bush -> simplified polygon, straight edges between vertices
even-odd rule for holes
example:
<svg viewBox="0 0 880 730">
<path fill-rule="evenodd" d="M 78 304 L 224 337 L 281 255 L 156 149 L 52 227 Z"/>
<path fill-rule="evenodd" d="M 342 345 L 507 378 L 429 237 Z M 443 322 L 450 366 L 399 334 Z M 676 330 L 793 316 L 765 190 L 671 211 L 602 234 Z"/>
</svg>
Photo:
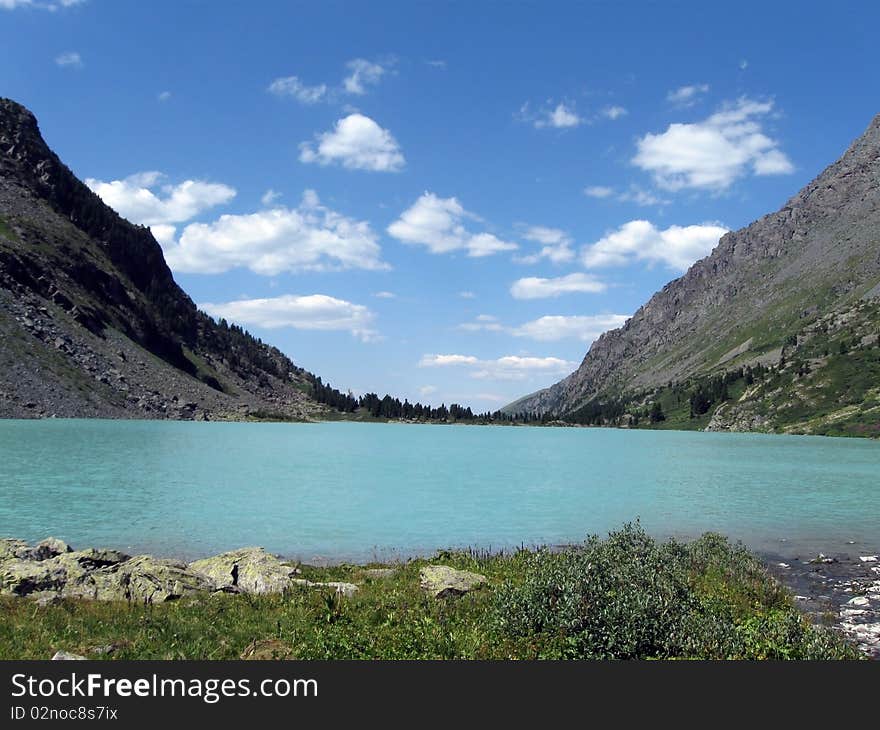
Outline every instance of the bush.
<svg viewBox="0 0 880 730">
<path fill-rule="evenodd" d="M 530 640 L 538 657 L 585 659 L 685 658 L 809 659 L 852 658 L 859 656 L 843 640 L 826 630 L 810 625 L 795 609 L 785 589 L 765 572 L 759 560 L 740 546 L 731 546 L 725 538 L 710 533 L 690 544 L 655 542 L 636 522 L 610 534 L 605 541 L 592 536 L 583 545 L 558 552 L 540 551 L 527 556 L 524 576 L 518 581 L 507 581 L 497 592 L 493 615 L 495 630 L 505 639 Z"/>
</svg>

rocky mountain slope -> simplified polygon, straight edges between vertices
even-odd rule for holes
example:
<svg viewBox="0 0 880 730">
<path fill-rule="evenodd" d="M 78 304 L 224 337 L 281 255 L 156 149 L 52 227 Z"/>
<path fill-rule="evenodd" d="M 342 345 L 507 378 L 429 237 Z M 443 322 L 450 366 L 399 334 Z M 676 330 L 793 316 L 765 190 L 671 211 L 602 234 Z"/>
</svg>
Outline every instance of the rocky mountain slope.
<svg viewBox="0 0 880 730">
<path fill-rule="evenodd" d="M 594 342 L 578 369 L 558 384 L 508 405 L 504 411 L 537 413 L 561 419 L 615 399 L 630 416 L 672 387 L 732 371 L 769 368 L 762 376 L 778 378 L 772 402 L 753 403 L 759 394 L 754 386 L 737 407 L 757 417 L 731 418 L 730 398 L 711 404 L 726 409 L 713 423 L 713 428 L 776 429 L 780 424 L 775 412 L 798 395 L 793 381 L 810 374 L 824 404 L 812 413 L 802 407 L 802 423 L 861 403 L 847 396 L 847 379 L 820 376 L 824 366 L 837 372 L 847 359 L 863 353 L 862 371 L 880 373 L 876 360 L 877 312 L 872 303 L 880 299 L 880 114 L 842 156 L 782 207 L 743 229 L 724 235 L 712 253 L 657 293 L 621 328 L 606 333 Z M 859 399 L 880 405 L 880 381 L 876 377 L 858 392 Z M 800 363 L 800 374 L 790 372 L 793 363 Z M 613 409 L 619 425 L 621 407 Z M 804 374 L 802 360 L 811 359 Z"/>
<path fill-rule="evenodd" d="M 255 417 L 310 418 L 327 409 L 310 398 L 315 377 L 292 363 L 285 355 L 234 326 L 218 323 L 201 312 L 175 282 L 151 231 L 122 219 L 74 176 L 44 142 L 33 114 L 9 99 L 0 99 L 0 417 L 238 418 Z"/>
</svg>

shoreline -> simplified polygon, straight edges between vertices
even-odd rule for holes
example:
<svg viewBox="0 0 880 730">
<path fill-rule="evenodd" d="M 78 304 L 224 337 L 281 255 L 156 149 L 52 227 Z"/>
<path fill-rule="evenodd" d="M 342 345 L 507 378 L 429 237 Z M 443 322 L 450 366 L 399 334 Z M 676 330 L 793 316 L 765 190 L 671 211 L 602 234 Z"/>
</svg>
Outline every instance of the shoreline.
<svg viewBox="0 0 880 730">
<path fill-rule="evenodd" d="M 65 599 L 83 599 L 90 602 L 132 600 L 131 586 L 144 581 L 154 593 L 135 596 L 146 603 L 161 602 L 174 599 L 173 591 L 179 589 L 182 595 L 217 592 L 258 594 L 288 591 L 292 586 L 329 590 L 347 598 L 356 595 L 370 575 L 383 576 L 401 572 L 409 566 L 445 562 L 453 555 L 468 556 L 475 560 L 510 559 L 521 553 L 562 553 L 577 547 L 578 543 L 495 551 L 473 549 L 441 550 L 387 559 L 309 563 L 268 553 L 261 548 L 242 548 L 186 562 L 176 558 L 132 555 L 106 548 L 76 550 L 57 538 L 48 538 L 34 545 L 12 538 L 1 538 L 0 543 L 0 594 L 49 606 Z M 880 555 L 876 552 L 839 552 L 810 556 L 753 550 L 737 542 L 759 561 L 765 573 L 786 588 L 797 610 L 815 625 L 834 628 L 867 657 L 880 661 Z M 302 577 L 342 572 L 360 580 L 312 580 Z M 252 582 L 245 588 L 238 584 L 239 575 Z M 20 588 L 10 588 L 10 574 Z"/>
</svg>

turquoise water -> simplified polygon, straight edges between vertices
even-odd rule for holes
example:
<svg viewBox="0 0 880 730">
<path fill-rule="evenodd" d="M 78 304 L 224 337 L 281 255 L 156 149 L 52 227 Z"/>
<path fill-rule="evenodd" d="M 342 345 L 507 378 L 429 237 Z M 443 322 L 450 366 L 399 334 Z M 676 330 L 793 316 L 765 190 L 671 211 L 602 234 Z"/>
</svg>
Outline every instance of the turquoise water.
<svg viewBox="0 0 880 730">
<path fill-rule="evenodd" d="M 609 430 L 338 423 L 312 424 L 259 424 L 73 420 L 0 421 L 0 535 L 36 540 L 52 534 L 78 546 L 103 546 L 191 558 L 251 544 L 306 560 L 359 560 L 408 556 L 454 546 L 493 548 L 578 541 L 590 533 L 603 533 L 637 517 L 654 535 L 690 537 L 709 529 L 723 532 L 760 550 L 792 555 L 799 551 L 857 551 L 880 548 L 880 443 L 862 440 L 735 434 Z"/>
</svg>

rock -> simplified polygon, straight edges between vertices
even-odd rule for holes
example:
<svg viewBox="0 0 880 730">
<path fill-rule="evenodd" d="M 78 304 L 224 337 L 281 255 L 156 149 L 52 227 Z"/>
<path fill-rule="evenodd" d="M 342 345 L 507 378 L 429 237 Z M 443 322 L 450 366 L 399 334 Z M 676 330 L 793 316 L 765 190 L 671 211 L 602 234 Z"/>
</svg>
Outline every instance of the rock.
<svg viewBox="0 0 880 730">
<path fill-rule="evenodd" d="M 15 559 L 28 559 L 31 553 L 31 548 L 24 540 L 5 538 L 7 539 L 0 539 L 0 561 Z"/>
<path fill-rule="evenodd" d="M 79 660 L 86 660 L 86 657 L 79 655 L 60 650 L 52 656 L 51 661 Z"/>
<path fill-rule="evenodd" d="M 880 557 L 880 556 L 875 555 L 871 555 L 873 556 L 860 556 L 860 561 L 865 563 L 870 562 L 877 562 Z"/>
<path fill-rule="evenodd" d="M 4 561 L 0 567 L 0 594 L 23 596 L 36 592 L 58 592 L 63 588 L 67 580 L 67 571 L 65 567 L 51 560 L 39 561 L 16 559 Z"/>
<path fill-rule="evenodd" d="M 458 570 L 442 565 L 429 565 L 420 570 L 420 584 L 422 589 L 427 591 L 436 598 L 443 598 L 453 596 L 459 596 L 481 587 L 486 581 L 485 576 L 473 572 Z"/>
<path fill-rule="evenodd" d="M 808 561 L 808 563 L 813 564 L 830 564 L 838 562 L 835 558 L 828 557 L 821 553 L 819 553 L 816 557 Z"/>
<path fill-rule="evenodd" d="M 362 575 L 367 578 L 374 579 L 384 579 L 392 576 L 398 571 L 393 568 L 371 568 L 362 570 Z"/>
<path fill-rule="evenodd" d="M 142 603 L 157 603 L 172 600 L 194 593 L 213 590 L 215 584 L 206 577 L 193 571 L 184 563 L 167 559 L 158 559 L 148 555 L 134 557 L 126 561 L 92 571 L 68 583 L 62 592 L 65 597 L 85 598 L 96 600 L 112 600 Z"/>
<path fill-rule="evenodd" d="M 36 605 L 43 608 L 59 604 L 63 600 L 59 594 L 57 593 L 45 591 L 45 592 L 34 593 L 29 596 L 30 598 L 34 599 Z"/>
<path fill-rule="evenodd" d="M 265 640 L 256 640 L 249 644 L 241 654 L 239 659 L 246 660 L 284 660 L 294 658 L 294 652 L 293 647 L 277 639 L 267 639 Z"/>
<path fill-rule="evenodd" d="M 311 588 L 329 588 L 333 590 L 338 594 L 348 597 L 355 595 L 359 590 L 358 586 L 351 583 L 331 581 L 329 582 L 315 582 L 304 579 L 292 579 L 291 584 Z"/>
<path fill-rule="evenodd" d="M 73 552 L 73 548 L 65 542 L 57 538 L 52 537 L 48 537 L 37 544 L 33 551 L 36 560 L 42 560 L 55 557 L 62 554 Z"/>
<path fill-rule="evenodd" d="M 298 572 L 296 567 L 266 552 L 263 548 L 251 547 L 227 552 L 220 555 L 196 561 L 188 565 L 191 570 L 204 576 L 212 582 L 216 589 L 236 588 L 243 592 L 257 594 L 280 593 L 290 587 L 292 576 Z"/>
</svg>

